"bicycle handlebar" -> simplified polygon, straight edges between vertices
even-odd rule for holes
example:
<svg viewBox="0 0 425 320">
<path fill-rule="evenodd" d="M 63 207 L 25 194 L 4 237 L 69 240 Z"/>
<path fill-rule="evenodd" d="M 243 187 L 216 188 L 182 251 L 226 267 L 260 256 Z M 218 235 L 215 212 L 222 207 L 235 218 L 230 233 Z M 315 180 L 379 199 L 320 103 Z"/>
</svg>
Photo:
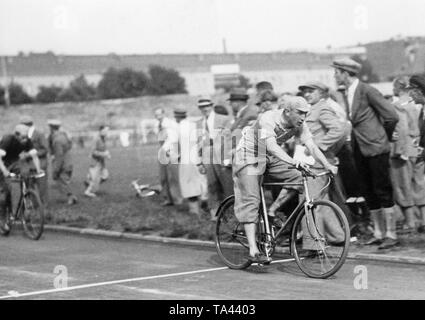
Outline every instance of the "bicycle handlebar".
<svg viewBox="0 0 425 320">
<path fill-rule="evenodd" d="M 301 167 L 289 166 L 290 169 L 295 169 L 305 174 L 308 176 L 315 178 L 323 176 L 328 175 L 331 177 L 333 177 L 333 173 L 332 172 L 327 170 L 319 173 L 316 173 L 312 171 L 308 168 Z"/>
<path fill-rule="evenodd" d="M 31 174 L 26 177 L 31 178 L 37 178 L 35 179 L 41 178 L 45 176 L 45 172 L 39 172 L 41 173 Z M 8 179 L 9 178 L 13 179 L 18 180 L 22 179 L 22 176 L 20 174 L 16 174 L 12 172 L 8 175 Z"/>
</svg>

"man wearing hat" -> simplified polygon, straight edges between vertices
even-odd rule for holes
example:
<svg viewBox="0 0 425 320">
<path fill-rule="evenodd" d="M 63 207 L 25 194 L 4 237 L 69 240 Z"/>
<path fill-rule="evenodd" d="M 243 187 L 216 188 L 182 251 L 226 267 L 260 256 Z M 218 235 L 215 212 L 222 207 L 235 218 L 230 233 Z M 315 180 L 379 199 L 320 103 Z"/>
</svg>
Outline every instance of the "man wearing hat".
<svg viewBox="0 0 425 320">
<path fill-rule="evenodd" d="M 28 136 L 28 126 L 19 123 L 15 128 L 13 134 L 5 134 L 0 141 L 0 228 L 2 228 L 6 231 L 10 230 L 8 225 L 5 222 L 6 208 L 8 204 L 8 199 L 10 199 L 11 209 L 15 211 L 19 201 L 20 193 L 20 185 L 16 183 L 12 183 L 7 179 L 11 173 L 22 173 L 22 162 L 25 162 L 30 159 L 33 161 L 37 173 L 41 173 L 40 163 L 37 155 L 37 151 L 34 147 L 32 142 Z"/>
<path fill-rule="evenodd" d="M 230 93 L 229 101 L 233 112 L 234 117 L 234 121 L 231 127 L 231 131 L 240 130 L 253 123 L 257 119 L 258 115 L 258 108 L 254 105 L 248 105 L 247 101 L 248 101 L 249 97 L 245 90 L 241 89 L 236 89 Z"/>
<path fill-rule="evenodd" d="M 197 123 L 198 130 L 200 131 L 199 152 L 201 162 L 199 165 L 205 167 L 208 184 L 208 206 L 212 220 L 217 219 L 215 215 L 219 205 L 225 198 L 233 194 L 233 185 L 231 172 L 230 159 L 231 133 L 230 135 L 230 118 L 224 115 L 218 114 L 213 110 L 213 102 L 209 99 L 205 98 L 198 101 L 198 107 L 202 114 L 202 118 Z"/>
<path fill-rule="evenodd" d="M 48 138 L 50 153 L 52 157 L 52 179 L 58 183 L 60 191 L 68 197 L 68 205 L 72 205 L 77 203 L 77 198 L 73 193 L 70 187 L 70 185 L 73 169 L 71 154 L 72 142 L 66 132 L 60 130 L 61 124 L 61 120 L 53 119 L 47 121 L 50 128 L 50 134 Z"/>
<path fill-rule="evenodd" d="M 242 136 L 236 150 L 233 168 L 233 173 L 235 200 L 234 211 L 239 222 L 243 224 L 249 245 L 249 259 L 255 263 L 269 264 L 271 260 L 259 251 L 256 242 L 256 228 L 260 199 L 260 181 L 263 176 L 267 179 L 290 183 L 301 183 L 301 175 L 299 171 L 288 167 L 292 165 L 297 168 L 306 166 L 289 156 L 279 145 L 294 137 L 304 144 L 314 157 L 320 161 L 326 169 L 336 173 L 337 168 L 329 163 L 324 155 L 314 143 L 310 132 L 304 121 L 310 108 L 306 101 L 301 97 L 286 97 L 279 102 L 281 109 L 265 112 L 252 126 L 243 131 Z M 281 196 L 287 200 L 298 192 L 302 191 L 299 186 L 294 186 Z M 276 217 L 270 217 L 272 224 L 276 223 Z M 344 239 L 333 239 L 337 242 Z"/>
<path fill-rule="evenodd" d="M 352 140 L 354 160 L 364 186 L 366 202 L 369 208 L 374 227 L 374 236 L 364 244 L 379 244 L 381 249 L 390 248 L 398 244 L 396 232 L 396 219 L 394 209 L 393 190 L 389 175 L 389 163 L 390 141 L 399 118 L 394 107 L 382 95 L 378 90 L 367 84 L 360 81 L 357 76 L 361 68 L 360 64 L 349 58 L 334 60 L 332 66 L 335 70 L 335 79 L 338 85 L 344 85 L 346 89 L 344 93 L 344 99 L 347 116 L 352 124 Z"/>
<path fill-rule="evenodd" d="M 265 90 L 258 94 L 256 105 L 259 107 L 259 113 L 261 114 L 267 111 L 274 110 L 278 109 L 277 100 L 278 102 L 278 96 L 271 90 Z"/>
<path fill-rule="evenodd" d="M 186 109 L 179 107 L 174 110 L 174 116 L 177 123 L 174 133 L 170 135 L 170 139 L 166 141 L 165 146 L 166 152 L 170 154 L 171 164 L 178 164 L 178 179 L 182 198 L 187 199 L 190 213 L 200 216 L 200 201 L 207 200 L 207 180 L 205 176 L 205 172 L 201 172 L 197 166 L 199 162 L 197 128 L 196 123 L 187 119 Z"/>
<path fill-rule="evenodd" d="M 28 132 L 28 136 L 31 140 L 35 149 L 37 150 L 37 155 L 39 159 L 40 163 L 40 167 L 45 173 L 45 175 L 37 180 L 38 187 L 39 189 L 40 197 L 44 205 L 47 206 L 48 202 L 48 169 L 47 171 L 48 163 L 48 143 L 46 138 L 43 132 L 35 128 L 33 120 L 31 116 L 26 115 L 21 117 L 20 123 L 25 125 L 29 128 Z"/>
</svg>

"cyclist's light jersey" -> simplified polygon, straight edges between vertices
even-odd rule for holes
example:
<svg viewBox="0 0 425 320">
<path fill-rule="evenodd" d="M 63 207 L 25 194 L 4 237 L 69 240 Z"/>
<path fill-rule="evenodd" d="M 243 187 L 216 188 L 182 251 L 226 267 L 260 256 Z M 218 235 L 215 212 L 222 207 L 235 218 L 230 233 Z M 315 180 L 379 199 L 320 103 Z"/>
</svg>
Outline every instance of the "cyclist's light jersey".
<svg viewBox="0 0 425 320">
<path fill-rule="evenodd" d="M 292 138 L 295 138 L 297 143 L 304 144 L 310 139 L 312 139 L 312 135 L 305 122 L 300 127 L 296 128 L 287 129 L 283 127 L 282 116 L 283 109 L 271 110 L 264 113 L 261 116 L 253 125 L 244 129 L 242 133 L 242 136 L 236 149 L 236 155 L 235 160 L 239 164 L 254 164 L 260 162 L 265 162 L 267 153 L 266 146 L 266 139 L 271 137 L 275 138 L 277 144 L 281 145 Z"/>
</svg>

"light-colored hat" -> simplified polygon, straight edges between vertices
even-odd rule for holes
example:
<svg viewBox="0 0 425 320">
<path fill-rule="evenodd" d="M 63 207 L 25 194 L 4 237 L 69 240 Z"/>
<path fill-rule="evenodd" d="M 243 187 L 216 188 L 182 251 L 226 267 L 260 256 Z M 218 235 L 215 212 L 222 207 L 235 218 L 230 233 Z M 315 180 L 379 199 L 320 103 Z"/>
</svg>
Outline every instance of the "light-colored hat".
<svg viewBox="0 0 425 320">
<path fill-rule="evenodd" d="M 174 116 L 177 117 L 186 117 L 187 112 L 184 108 L 180 107 L 178 107 L 174 109 Z"/>
<path fill-rule="evenodd" d="M 298 87 L 299 91 L 310 88 L 311 89 L 317 89 L 327 92 L 325 91 L 329 91 L 329 87 L 322 83 L 323 82 L 317 81 L 310 81 Z"/>
<path fill-rule="evenodd" d="M 20 117 L 20 123 L 23 124 L 32 124 L 33 122 L 33 118 L 29 115 L 24 115 Z"/>
<path fill-rule="evenodd" d="M 361 69 L 362 65 L 353 60 L 349 58 L 341 58 L 343 59 L 334 60 L 331 66 L 335 68 L 340 69 L 346 71 L 352 72 L 357 75 Z"/>
<path fill-rule="evenodd" d="M 51 119 L 47 121 L 47 122 L 49 126 L 60 127 L 62 124 L 60 120 L 56 119 Z"/>
<path fill-rule="evenodd" d="M 208 106 L 212 106 L 213 104 L 211 100 L 207 98 L 202 98 L 198 100 L 198 108 L 206 107 Z"/>
<path fill-rule="evenodd" d="M 285 95 L 280 98 L 280 99 L 278 103 L 280 109 L 295 109 L 306 113 L 310 111 L 310 106 L 304 98 L 299 96 L 293 96 Z"/>
</svg>

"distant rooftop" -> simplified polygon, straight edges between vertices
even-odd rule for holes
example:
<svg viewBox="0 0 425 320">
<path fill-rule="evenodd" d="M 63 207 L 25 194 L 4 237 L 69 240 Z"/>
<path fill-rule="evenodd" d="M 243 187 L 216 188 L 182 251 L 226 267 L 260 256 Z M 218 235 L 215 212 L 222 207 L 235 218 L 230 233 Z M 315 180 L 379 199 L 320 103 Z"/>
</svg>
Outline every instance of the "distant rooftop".
<svg viewBox="0 0 425 320">
<path fill-rule="evenodd" d="M 157 64 L 165 67 L 174 68 L 182 72 L 209 72 L 211 65 L 220 64 L 239 64 L 241 71 L 296 69 L 304 69 L 309 68 L 313 69 L 322 68 L 329 65 L 332 60 L 331 56 L 312 53 L 308 52 L 288 53 L 283 52 L 267 53 L 209 54 L 176 54 L 120 55 L 113 54 L 103 55 L 79 55 L 56 55 L 50 51 L 46 53 L 33 53 L 7 57 L 7 68 L 11 76 L 30 76 L 84 74 L 97 74 L 102 73 L 111 67 L 120 68 L 128 67 L 138 70 L 147 70 L 150 64 Z"/>
<path fill-rule="evenodd" d="M 119 55 L 115 54 L 99 55 L 57 55 L 52 52 L 40 53 L 20 53 L 16 56 L 7 56 L 7 68 L 10 76 L 74 76 L 82 74 L 88 75 L 101 74 L 111 67 L 118 68 L 128 67 L 133 69 L 146 71 L 151 64 L 156 64 L 166 67 L 173 68 L 181 72 L 193 73 L 200 72 L 209 72 L 212 65 L 223 64 L 238 64 L 242 73 L 250 71 L 300 70 L 328 68 L 334 58 L 343 55 L 366 54 L 376 74 L 385 79 L 401 73 L 411 74 L 409 73 L 425 72 L 425 37 L 396 37 L 387 41 L 373 42 L 345 48 L 331 48 L 323 49 L 264 53 L 192 54 L 163 54 Z"/>
</svg>

